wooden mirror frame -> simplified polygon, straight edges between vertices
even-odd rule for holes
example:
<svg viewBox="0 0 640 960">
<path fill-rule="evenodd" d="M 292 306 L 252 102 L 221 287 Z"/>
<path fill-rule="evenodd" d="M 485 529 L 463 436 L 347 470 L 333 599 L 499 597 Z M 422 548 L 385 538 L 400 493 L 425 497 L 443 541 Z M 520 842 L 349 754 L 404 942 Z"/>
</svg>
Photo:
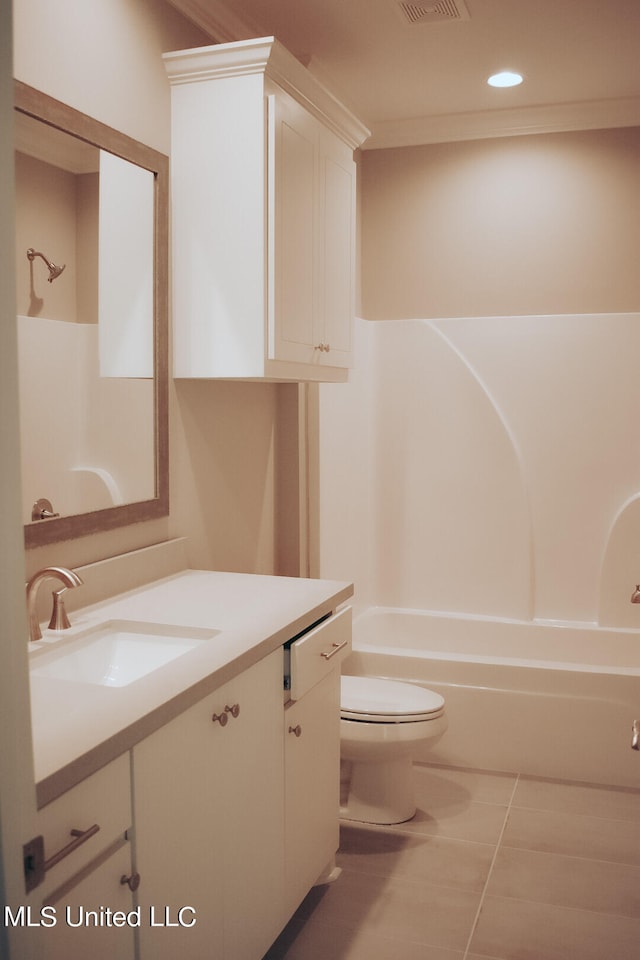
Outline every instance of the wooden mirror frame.
<svg viewBox="0 0 640 960">
<path fill-rule="evenodd" d="M 152 499 L 24 524 L 25 546 L 29 548 L 75 538 L 165 516 L 169 514 L 168 409 L 168 223 L 169 165 L 168 157 L 114 129 L 17 80 L 14 84 L 14 106 L 17 111 L 153 172 L 155 181 L 154 232 L 154 400 L 155 495 Z"/>
</svg>

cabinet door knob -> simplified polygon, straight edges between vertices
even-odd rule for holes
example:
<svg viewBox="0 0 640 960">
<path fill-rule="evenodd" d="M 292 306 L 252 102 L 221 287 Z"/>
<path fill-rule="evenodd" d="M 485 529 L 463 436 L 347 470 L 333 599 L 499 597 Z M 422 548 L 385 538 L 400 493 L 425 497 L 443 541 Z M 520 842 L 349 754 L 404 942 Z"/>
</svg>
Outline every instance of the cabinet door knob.
<svg viewBox="0 0 640 960">
<path fill-rule="evenodd" d="M 225 707 L 225 712 L 230 713 L 233 718 L 237 718 L 239 714 L 240 710 L 240 705 L 237 703 L 231 706 L 227 705 Z"/>
<path fill-rule="evenodd" d="M 300 724 L 298 724 L 294 727 L 290 725 L 287 732 L 292 733 L 298 738 L 300 737 L 302 733 L 302 729 Z"/>
<path fill-rule="evenodd" d="M 132 892 L 134 892 L 138 889 L 141 879 L 140 874 L 136 872 L 130 875 L 131 876 L 122 875 L 120 879 L 120 885 L 127 885 Z"/>
<path fill-rule="evenodd" d="M 224 712 L 220 714 L 214 713 L 212 716 L 212 722 L 219 722 L 223 727 L 227 724 L 228 720 L 228 712 Z"/>
</svg>

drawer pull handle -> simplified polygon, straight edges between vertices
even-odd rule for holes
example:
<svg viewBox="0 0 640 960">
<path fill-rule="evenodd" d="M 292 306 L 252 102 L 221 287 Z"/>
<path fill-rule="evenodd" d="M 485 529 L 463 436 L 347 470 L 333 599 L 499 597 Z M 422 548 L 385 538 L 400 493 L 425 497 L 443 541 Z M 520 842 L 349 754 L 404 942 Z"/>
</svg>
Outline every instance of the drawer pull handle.
<svg viewBox="0 0 640 960">
<path fill-rule="evenodd" d="M 237 703 L 230 706 L 225 706 L 225 712 L 230 713 L 233 718 L 237 718 L 239 714 L 240 710 L 240 705 Z"/>
<path fill-rule="evenodd" d="M 302 729 L 300 724 L 298 724 L 294 727 L 290 725 L 287 732 L 292 733 L 298 738 L 300 737 L 302 733 Z"/>
<path fill-rule="evenodd" d="M 329 652 L 322 652 L 321 655 L 325 660 L 329 660 L 348 644 L 348 638 L 339 643 L 335 642 L 332 645 L 333 649 Z"/>
<path fill-rule="evenodd" d="M 136 872 L 128 876 L 123 874 L 120 879 L 120 884 L 128 886 L 131 892 L 135 892 L 138 888 L 141 880 L 140 874 Z"/>
<path fill-rule="evenodd" d="M 84 831 L 73 829 L 69 832 L 75 838 L 62 848 L 44 863 L 44 871 L 47 872 L 78 848 L 98 832 L 100 828 L 98 824 L 95 824 Z"/>
</svg>

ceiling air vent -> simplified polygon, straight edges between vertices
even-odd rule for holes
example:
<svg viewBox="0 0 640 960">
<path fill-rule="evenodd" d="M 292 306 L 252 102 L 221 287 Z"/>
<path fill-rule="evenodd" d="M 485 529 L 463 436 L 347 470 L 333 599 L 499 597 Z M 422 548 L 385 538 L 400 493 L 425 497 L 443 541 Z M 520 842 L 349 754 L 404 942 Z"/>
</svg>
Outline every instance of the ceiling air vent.
<svg viewBox="0 0 640 960">
<path fill-rule="evenodd" d="M 414 2 L 406 2 L 402 1 L 397 3 L 398 8 L 404 19 L 413 25 L 470 19 L 464 0 L 425 0 Z"/>
</svg>

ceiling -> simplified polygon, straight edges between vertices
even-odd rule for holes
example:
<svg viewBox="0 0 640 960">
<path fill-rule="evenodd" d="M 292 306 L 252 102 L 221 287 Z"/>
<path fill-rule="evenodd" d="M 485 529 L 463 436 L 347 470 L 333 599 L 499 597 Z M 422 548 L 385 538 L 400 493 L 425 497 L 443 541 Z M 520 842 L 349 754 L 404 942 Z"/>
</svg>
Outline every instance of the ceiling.
<svg viewBox="0 0 640 960">
<path fill-rule="evenodd" d="M 640 125 L 640 0 L 410 0 L 402 4 L 397 0 L 169 0 L 210 35 L 213 43 L 274 35 L 344 102 L 373 131 L 364 148 L 371 148 L 546 131 Z M 489 74 L 508 68 L 523 74 L 524 83 L 511 89 L 494 89 L 485 84 Z M 402 8 L 409 8 L 413 23 Z"/>
</svg>

